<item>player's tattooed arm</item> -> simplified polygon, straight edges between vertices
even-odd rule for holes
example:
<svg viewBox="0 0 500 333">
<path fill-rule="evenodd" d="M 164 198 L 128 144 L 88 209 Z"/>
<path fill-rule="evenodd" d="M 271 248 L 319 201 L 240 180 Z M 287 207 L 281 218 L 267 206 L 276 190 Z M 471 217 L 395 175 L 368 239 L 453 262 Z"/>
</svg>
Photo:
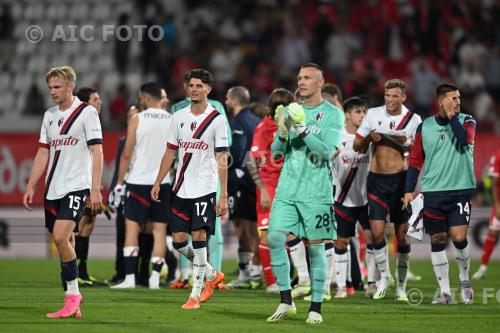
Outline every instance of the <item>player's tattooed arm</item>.
<svg viewBox="0 0 500 333">
<path fill-rule="evenodd" d="M 42 175 L 47 165 L 49 158 L 49 149 L 44 147 L 39 147 L 33 163 L 33 165 L 30 178 L 26 187 L 25 195 L 24 193 L 23 198 L 23 204 L 26 209 L 31 211 L 31 206 L 35 192 L 38 181 Z"/>
<path fill-rule="evenodd" d="M 138 126 L 139 120 L 139 116 L 133 116 L 129 121 L 127 129 L 127 133 L 126 137 L 125 146 L 120 159 L 119 169 L 117 183 L 118 185 L 122 185 L 126 173 L 127 173 L 135 144 L 136 144 L 136 131 Z"/>
<path fill-rule="evenodd" d="M 261 192 L 260 200 L 260 204 L 263 209 L 270 208 L 271 203 L 271 199 L 269 194 L 260 177 L 258 171 L 258 160 L 249 154 L 247 161 L 247 167 L 252 178 L 252 179 Z"/>
<path fill-rule="evenodd" d="M 98 212 L 101 207 L 102 200 L 101 187 L 101 183 L 103 167 L 103 153 L 102 144 L 95 144 L 90 146 L 90 150 L 92 155 L 92 182 L 90 196 L 90 202 L 89 202 L 92 213 L 95 214 Z"/>
</svg>

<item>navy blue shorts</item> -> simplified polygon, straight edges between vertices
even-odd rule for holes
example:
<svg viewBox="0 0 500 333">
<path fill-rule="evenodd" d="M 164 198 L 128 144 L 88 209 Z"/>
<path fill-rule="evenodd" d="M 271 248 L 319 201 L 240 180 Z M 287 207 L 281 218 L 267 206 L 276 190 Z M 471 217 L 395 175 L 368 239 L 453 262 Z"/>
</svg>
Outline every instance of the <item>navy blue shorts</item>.
<svg viewBox="0 0 500 333">
<path fill-rule="evenodd" d="M 367 185 L 369 213 L 370 220 L 386 220 L 388 214 L 390 216 L 390 222 L 397 224 L 403 224 L 408 222 L 409 216 L 407 210 L 403 208 L 404 187 L 406 178 L 406 171 L 393 174 L 380 174 L 369 172 L 367 180 Z"/>
<path fill-rule="evenodd" d="M 83 215 L 86 205 L 87 200 L 90 194 L 90 190 L 86 189 L 72 192 L 69 193 L 62 198 L 54 200 L 45 199 L 44 203 L 45 219 L 45 225 L 49 232 L 53 233 L 54 224 L 56 220 L 70 220 L 75 222 L 74 232 L 78 232 L 78 225 L 80 220 Z"/>
<path fill-rule="evenodd" d="M 245 219 L 252 221 L 257 221 L 256 199 L 256 195 L 245 191 L 238 190 L 232 194 L 228 198 L 228 203 L 229 213 L 230 219 L 238 218 Z"/>
<path fill-rule="evenodd" d="M 126 184 L 126 195 L 125 200 L 124 215 L 126 219 L 142 224 L 149 222 L 154 222 L 167 223 L 171 217 L 169 207 L 171 195 L 171 184 L 161 184 L 158 198 L 161 202 L 159 203 L 152 200 L 151 195 L 152 185 L 146 185 Z"/>
<path fill-rule="evenodd" d="M 356 228 L 356 222 L 359 222 L 363 229 L 364 230 L 370 229 L 369 223 L 368 212 L 368 205 L 356 207 L 348 207 L 341 204 L 335 201 L 334 206 L 335 213 L 335 217 L 337 224 L 337 236 L 345 238 L 354 237 Z"/>
<path fill-rule="evenodd" d="M 168 229 L 173 233 L 182 232 L 190 233 L 196 230 L 205 229 L 207 233 L 213 235 L 215 230 L 216 210 L 216 193 L 212 193 L 198 198 L 186 199 L 173 195 L 171 205 L 172 218 Z"/>
<path fill-rule="evenodd" d="M 468 225 L 470 220 L 471 206 L 471 195 L 448 196 L 424 193 L 424 208 L 423 219 L 425 232 L 432 235 L 437 233 L 448 232 L 450 227 L 464 225 Z"/>
</svg>

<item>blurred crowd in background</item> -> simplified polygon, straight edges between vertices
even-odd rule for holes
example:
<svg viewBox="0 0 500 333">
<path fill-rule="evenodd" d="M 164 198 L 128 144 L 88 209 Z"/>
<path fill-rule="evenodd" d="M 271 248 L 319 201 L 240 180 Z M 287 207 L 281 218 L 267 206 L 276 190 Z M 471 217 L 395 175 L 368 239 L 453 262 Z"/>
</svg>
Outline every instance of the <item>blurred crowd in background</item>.
<svg viewBox="0 0 500 333">
<path fill-rule="evenodd" d="M 134 39 L 127 41 L 114 40 L 111 48 L 114 70 L 118 76 L 118 81 L 109 94 L 103 94 L 105 118 L 103 124 L 107 129 L 123 129 L 128 106 L 135 102 L 137 86 L 130 86 L 130 80 L 125 79 L 130 72 L 138 73 L 139 81 L 156 80 L 165 88 L 172 103 L 185 98 L 182 83 L 183 73 L 188 69 L 200 67 L 213 71 L 216 83 L 210 97 L 223 102 L 228 86 L 243 85 L 249 87 L 254 102 L 264 101 L 275 87 L 283 87 L 294 90 L 296 85 L 295 75 L 300 64 L 312 61 L 322 65 L 326 70 L 326 81 L 339 84 L 345 97 L 357 95 L 365 98 L 370 106 L 381 105 L 383 101 L 383 83 L 392 78 L 401 78 L 406 81 L 408 98 L 405 104 L 424 117 L 434 113 L 434 88 L 442 81 L 455 82 L 461 90 L 463 110 L 477 117 L 479 132 L 500 132 L 500 3 L 495 0 L 468 0 L 446 1 L 414 0 L 286 1 L 272 0 L 212 1 L 190 0 L 138 0 L 131 3 L 128 11 L 120 12 L 111 9 L 109 20 L 121 25 L 144 24 L 148 26 L 159 25 L 163 28 L 164 38 L 156 42 L 146 39 L 141 42 Z M 48 107 L 46 87 L 33 84 L 26 92 L 23 113 L 40 115 Z M 16 21 L 8 2 L 1 7 L 0 24 L 0 45 L 2 57 L 14 36 Z M 103 86 L 104 80 L 98 80 L 92 85 L 99 90 L 110 88 Z M 1 71 L 9 71 L 8 62 L 4 62 Z M 76 64 L 68 63 L 75 66 L 78 75 L 83 75 Z M 28 5 L 28 1 L 23 1 L 21 6 Z"/>
</svg>

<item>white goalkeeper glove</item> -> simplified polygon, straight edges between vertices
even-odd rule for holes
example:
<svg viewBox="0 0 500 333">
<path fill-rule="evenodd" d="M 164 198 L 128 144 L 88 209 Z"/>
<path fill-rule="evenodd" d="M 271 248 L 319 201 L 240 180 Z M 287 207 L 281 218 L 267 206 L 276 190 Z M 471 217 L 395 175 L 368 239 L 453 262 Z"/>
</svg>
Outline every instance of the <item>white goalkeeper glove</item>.
<svg viewBox="0 0 500 333">
<path fill-rule="evenodd" d="M 305 113 L 302 107 L 302 106 L 297 103 L 293 102 L 295 103 L 291 103 L 288 107 L 288 112 L 291 119 L 294 127 L 296 131 L 300 134 L 304 133 L 307 129 L 307 127 L 305 123 Z"/>
<path fill-rule="evenodd" d="M 117 184 L 116 184 L 109 198 L 113 200 L 109 200 L 109 204 L 114 208 L 118 208 L 120 205 L 122 201 L 122 199 L 125 193 L 126 187 L 125 185 Z"/>
</svg>

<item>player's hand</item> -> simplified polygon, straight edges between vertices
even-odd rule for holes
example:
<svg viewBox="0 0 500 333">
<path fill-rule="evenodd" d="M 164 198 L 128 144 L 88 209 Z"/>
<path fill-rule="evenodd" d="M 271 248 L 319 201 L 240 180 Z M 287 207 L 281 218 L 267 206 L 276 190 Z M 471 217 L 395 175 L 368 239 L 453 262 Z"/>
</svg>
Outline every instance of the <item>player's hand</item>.
<svg viewBox="0 0 500 333">
<path fill-rule="evenodd" d="M 217 212 L 216 210 L 217 216 L 221 216 L 225 215 L 228 211 L 228 198 L 227 194 L 225 195 L 221 195 L 217 203 Z"/>
<path fill-rule="evenodd" d="M 382 137 L 381 136 L 380 134 L 374 131 L 371 131 L 369 135 L 369 137 L 372 142 L 376 142 L 380 141 Z"/>
<path fill-rule="evenodd" d="M 457 109 L 456 108 L 455 103 L 451 97 L 445 97 L 442 101 L 442 103 L 441 104 L 446 113 L 447 118 L 450 119 L 457 113 Z"/>
<path fill-rule="evenodd" d="M 404 209 L 408 209 L 408 205 L 409 205 L 411 201 L 413 201 L 414 198 L 412 193 L 405 193 L 403 199 L 403 207 Z"/>
<path fill-rule="evenodd" d="M 101 190 L 91 190 L 90 195 L 90 199 L 89 206 L 91 210 L 92 214 L 94 214 L 94 215 L 98 213 L 102 203 L 102 195 L 100 191 Z"/>
<path fill-rule="evenodd" d="M 26 189 L 26 191 L 23 196 L 23 204 L 26 210 L 32 211 L 31 204 L 33 203 L 33 199 L 35 192 L 32 186 L 28 185 Z"/>
<path fill-rule="evenodd" d="M 304 132 L 307 128 L 305 122 L 305 114 L 304 110 L 300 104 L 294 102 L 289 105 L 288 108 L 289 117 L 290 117 L 293 123 L 295 130 L 300 134 Z"/>
<path fill-rule="evenodd" d="M 271 198 L 266 188 L 265 187 L 261 189 L 260 198 L 260 204 L 263 209 L 269 209 L 271 206 Z"/>
<path fill-rule="evenodd" d="M 156 202 L 162 202 L 158 199 L 160 190 L 160 185 L 155 183 L 151 191 L 151 199 Z"/>
<path fill-rule="evenodd" d="M 275 115 L 274 120 L 278 127 L 278 131 L 280 138 L 284 139 L 288 139 L 288 126 L 287 128 L 285 117 L 286 119 L 285 110 L 285 109 L 283 105 L 278 105 L 275 111 Z"/>
<path fill-rule="evenodd" d="M 288 107 L 288 113 L 294 124 L 299 123 L 305 123 L 305 113 L 302 107 L 302 106 L 295 102 L 291 103 Z"/>
<path fill-rule="evenodd" d="M 110 201 L 110 205 L 112 202 L 112 206 L 117 209 L 120 205 L 122 201 L 122 198 L 125 193 L 126 186 L 121 184 L 116 184 L 113 190 L 113 194 L 112 195 L 113 201 Z"/>
</svg>

